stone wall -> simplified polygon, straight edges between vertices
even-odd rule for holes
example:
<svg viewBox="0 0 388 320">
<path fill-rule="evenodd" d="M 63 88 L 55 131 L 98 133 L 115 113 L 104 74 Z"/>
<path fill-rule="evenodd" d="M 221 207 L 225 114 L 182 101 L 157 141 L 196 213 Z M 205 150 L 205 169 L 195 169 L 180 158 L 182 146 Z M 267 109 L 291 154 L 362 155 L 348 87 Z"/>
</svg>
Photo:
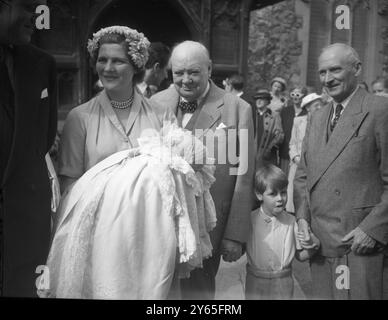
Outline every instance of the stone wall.
<svg viewBox="0 0 388 320">
<path fill-rule="evenodd" d="M 299 84 L 301 72 L 298 60 L 302 53 L 302 42 L 298 37 L 298 32 L 302 27 L 303 17 L 296 14 L 295 9 L 295 0 L 287 0 L 260 10 L 252 11 L 250 19 L 248 59 L 248 70 L 246 91 L 252 93 L 256 91 L 260 88 L 268 88 L 272 78 L 276 76 L 282 76 L 291 84 Z"/>
</svg>

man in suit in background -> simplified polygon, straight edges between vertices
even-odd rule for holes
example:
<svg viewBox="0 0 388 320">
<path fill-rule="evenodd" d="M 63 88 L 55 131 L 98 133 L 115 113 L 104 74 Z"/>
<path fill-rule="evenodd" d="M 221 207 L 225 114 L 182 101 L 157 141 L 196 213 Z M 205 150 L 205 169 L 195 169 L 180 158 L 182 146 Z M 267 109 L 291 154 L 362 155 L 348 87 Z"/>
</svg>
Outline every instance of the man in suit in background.
<svg viewBox="0 0 388 320">
<path fill-rule="evenodd" d="M 243 90 L 244 88 L 244 79 L 242 75 L 238 74 L 232 74 L 232 75 L 224 80 L 223 79 L 223 84 L 225 88 L 225 91 L 234 94 L 239 97 L 248 102 L 249 102 L 249 97 L 247 97 Z"/>
<path fill-rule="evenodd" d="M 222 131 L 226 136 L 224 143 L 219 140 L 215 141 L 216 149 L 213 155 L 217 158 L 219 154 L 227 154 L 227 148 L 234 148 L 240 157 L 238 163 L 232 163 L 227 159 L 226 164 L 216 160 L 215 182 L 210 189 L 216 207 L 217 217 L 217 225 L 210 233 L 213 250 L 212 257 L 205 260 L 203 268 L 193 270 L 189 279 L 181 280 L 181 291 L 183 299 L 214 299 L 215 291 L 215 278 L 218 270 L 221 254 L 225 261 L 231 262 L 239 259 L 242 254 L 242 246 L 246 240 L 249 224 L 249 216 L 252 204 L 252 193 L 254 158 L 253 129 L 252 113 L 250 105 L 236 96 L 226 92 L 215 85 L 210 79 L 212 69 L 211 63 L 207 49 L 200 42 L 186 41 L 174 47 L 171 58 L 171 63 L 174 85 L 152 97 L 151 101 L 164 106 L 169 106 L 177 116 L 178 122 L 182 127 L 192 131 L 199 129 L 216 133 Z M 233 146 L 225 142 L 237 131 L 237 136 Z M 242 172 L 231 174 L 235 170 Z"/>
<path fill-rule="evenodd" d="M 55 88 L 56 80 L 55 61 L 51 56 L 29 44 L 35 25 L 35 8 L 45 2 L 34 0 L 0 1 L 0 230 L 0 256 L 1 260 L 0 267 L 1 296 L 26 297 L 36 297 L 35 280 L 40 275 L 35 273 L 38 266 L 45 264 L 49 248 L 50 230 L 50 210 L 51 194 L 45 156 L 54 141 L 57 123 L 56 95 Z"/>
<path fill-rule="evenodd" d="M 254 138 L 256 147 L 255 164 L 256 170 L 265 164 L 270 163 L 274 165 L 278 165 L 277 152 L 279 145 L 283 142 L 284 135 L 279 114 L 268 108 L 272 98 L 270 92 L 265 89 L 261 89 L 253 96 L 256 101 L 255 120 L 255 134 Z"/>
<path fill-rule="evenodd" d="M 251 96 L 246 92 L 244 90 L 244 79 L 242 75 L 235 73 L 224 80 L 223 79 L 223 84 L 226 92 L 232 93 L 245 101 L 251 105 L 253 116 L 253 122 L 255 125 L 255 118 L 256 112 L 255 103 Z"/>
<path fill-rule="evenodd" d="M 150 98 L 154 94 L 156 93 L 160 86 L 163 80 L 167 79 L 167 73 L 168 65 L 170 54 L 170 49 L 164 44 L 160 42 L 152 42 L 148 50 L 149 54 L 149 58 L 146 63 L 145 68 L 145 72 L 144 81 L 138 85 L 140 90 L 146 98 Z"/>
<path fill-rule="evenodd" d="M 308 221 L 312 231 L 320 239 L 321 247 L 311 262 L 314 297 L 328 299 L 381 299 L 383 290 L 383 271 L 387 263 L 382 250 L 388 242 L 388 99 L 371 95 L 358 86 L 358 77 L 361 72 L 361 63 L 355 49 L 345 44 L 337 43 L 324 48 L 319 58 L 319 75 L 321 83 L 333 100 L 329 106 L 313 113 L 308 124 L 302 150 L 301 160 L 296 173 L 294 184 L 298 202 L 296 206 L 299 226 L 308 237 Z"/>
</svg>

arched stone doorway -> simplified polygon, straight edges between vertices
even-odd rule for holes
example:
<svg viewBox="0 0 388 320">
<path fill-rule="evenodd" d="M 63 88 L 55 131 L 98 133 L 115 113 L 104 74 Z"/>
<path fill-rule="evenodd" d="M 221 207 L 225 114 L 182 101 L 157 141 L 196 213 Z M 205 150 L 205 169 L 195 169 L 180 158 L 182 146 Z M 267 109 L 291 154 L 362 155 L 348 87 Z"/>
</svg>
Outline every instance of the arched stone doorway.
<svg viewBox="0 0 388 320">
<path fill-rule="evenodd" d="M 103 26 L 122 24 L 135 28 L 142 32 L 152 41 L 161 41 L 171 46 L 185 39 L 200 41 L 209 49 L 213 65 L 212 77 L 220 83 L 224 76 L 232 72 L 238 72 L 245 74 L 246 70 L 249 16 L 255 2 L 262 4 L 263 0 L 118 0 L 85 0 L 81 1 L 63 0 L 48 0 L 51 16 L 52 28 L 36 35 L 34 43 L 53 54 L 57 62 L 59 119 L 64 120 L 68 112 L 74 107 L 90 99 L 92 94 L 92 87 L 93 81 L 96 77 L 86 49 L 87 41 L 96 30 Z"/>
<path fill-rule="evenodd" d="M 179 11 L 173 1 L 147 0 L 149 1 L 140 0 L 130 1 L 122 0 L 111 1 L 107 6 L 103 7 L 96 17 L 92 19 L 89 31 L 89 35 L 103 27 L 114 25 L 125 25 L 144 33 L 147 38 L 151 41 L 161 41 L 170 46 L 177 42 L 184 40 L 196 38 L 196 33 L 195 29 L 189 21 Z"/>
<path fill-rule="evenodd" d="M 106 4 L 91 18 L 88 33 L 88 39 L 95 32 L 101 28 L 114 25 L 124 25 L 142 32 L 152 42 L 160 41 L 171 47 L 175 44 L 184 40 L 193 39 L 198 38 L 198 33 L 194 25 L 186 15 L 176 5 L 176 1 L 170 1 L 150 0 L 146 1 L 138 0 L 135 1 L 115 0 Z M 95 72 L 94 67 L 90 66 L 89 57 L 86 57 L 87 63 L 84 65 L 88 66 L 86 71 L 88 75 L 89 92 L 91 96 L 93 84 L 97 81 L 97 76 Z"/>
</svg>

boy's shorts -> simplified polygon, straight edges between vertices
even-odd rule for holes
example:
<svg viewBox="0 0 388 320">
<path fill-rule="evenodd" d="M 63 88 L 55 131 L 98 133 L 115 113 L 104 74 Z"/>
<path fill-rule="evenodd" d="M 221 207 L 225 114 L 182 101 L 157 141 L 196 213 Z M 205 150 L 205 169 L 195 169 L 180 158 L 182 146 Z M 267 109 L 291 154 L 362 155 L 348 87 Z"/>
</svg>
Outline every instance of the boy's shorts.
<svg viewBox="0 0 388 320">
<path fill-rule="evenodd" d="M 291 268 L 287 269 L 277 272 L 265 272 L 257 270 L 254 270 L 251 266 L 247 265 L 247 271 L 245 289 L 245 296 L 247 300 L 273 300 L 292 299 L 293 297 L 294 283 Z"/>
</svg>

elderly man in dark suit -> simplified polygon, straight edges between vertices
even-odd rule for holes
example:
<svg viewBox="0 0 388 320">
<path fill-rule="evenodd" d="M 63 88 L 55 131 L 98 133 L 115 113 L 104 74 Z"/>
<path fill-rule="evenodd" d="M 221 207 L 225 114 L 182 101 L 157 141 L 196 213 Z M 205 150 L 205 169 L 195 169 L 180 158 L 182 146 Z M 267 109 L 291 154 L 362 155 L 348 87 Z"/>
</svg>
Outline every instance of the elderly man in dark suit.
<svg viewBox="0 0 388 320">
<path fill-rule="evenodd" d="M 296 206 L 299 225 L 308 237 L 308 221 L 312 231 L 321 240 L 321 248 L 311 262 L 314 297 L 330 299 L 381 299 L 383 290 L 383 271 L 387 261 L 382 251 L 388 241 L 388 99 L 371 95 L 358 86 L 358 77 L 361 72 L 361 63 L 355 50 L 348 45 L 337 43 L 324 48 L 319 58 L 319 75 L 321 83 L 333 99 L 331 105 L 312 114 L 308 124 L 302 150 L 301 162 L 298 167 L 294 184 L 298 202 Z"/>
<path fill-rule="evenodd" d="M 174 111 L 181 126 L 196 133 L 199 129 L 205 132 L 213 132 L 215 136 L 222 136 L 217 133 L 223 133 L 227 138 L 216 140 L 214 153 L 216 160 L 216 181 L 210 190 L 216 207 L 217 217 L 217 227 L 210 233 L 213 250 L 213 256 L 209 259 L 205 260 L 203 268 L 192 271 L 189 279 L 181 281 L 182 299 L 213 299 L 215 292 L 215 277 L 218 270 L 221 254 L 226 261 L 236 261 L 242 254 L 242 245 L 246 240 L 252 200 L 251 196 L 253 180 L 254 154 L 252 110 L 249 104 L 237 97 L 219 88 L 210 80 L 211 72 L 211 63 L 207 49 L 200 42 L 186 41 L 174 47 L 171 58 L 174 85 L 152 97 L 151 101 L 164 106 L 168 106 Z M 229 161 L 228 156 L 224 163 L 217 156 L 228 154 L 228 148 L 236 150 L 239 157 L 238 162 Z M 237 133 L 234 140 L 230 138 Z"/>
<path fill-rule="evenodd" d="M 55 87 L 56 79 L 54 58 L 29 44 L 34 27 L 35 7 L 43 1 L 29 0 L 15 0 L 11 1 L 1 1 L 0 6 L 0 217 L 1 239 L 0 256 L 1 296 L 36 297 L 37 266 L 45 264 L 49 247 L 50 231 L 50 203 L 51 193 L 45 157 L 55 138 L 57 120 Z"/>
</svg>

